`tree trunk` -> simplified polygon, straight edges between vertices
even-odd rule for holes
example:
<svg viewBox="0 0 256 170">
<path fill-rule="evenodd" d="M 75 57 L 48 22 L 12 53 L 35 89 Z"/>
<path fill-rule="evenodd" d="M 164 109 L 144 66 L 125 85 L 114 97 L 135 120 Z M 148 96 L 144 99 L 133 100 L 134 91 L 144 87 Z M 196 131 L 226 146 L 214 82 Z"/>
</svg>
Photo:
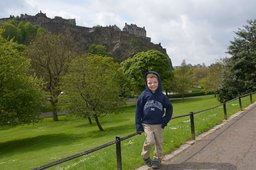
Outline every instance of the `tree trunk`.
<svg viewBox="0 0 256 170">
<path fill-rule="evenodd" d="M 52 101 L 51 102 L 52 107 L 53 121 L 58 121 L 57 109 L 56 102 Z"/>
<path fill-rule="evenodd" d="M 104 131 L 104 130 L 101 125 L 98 119 L 97 115 L 94 116 L 94 117 L 98 127 L 100 131 Z"/>
<path fill-rule="evenodd" d="M 90 117 L 88 117 L 89 124 L 92 124 L 92 121 Z"/>
</svg>

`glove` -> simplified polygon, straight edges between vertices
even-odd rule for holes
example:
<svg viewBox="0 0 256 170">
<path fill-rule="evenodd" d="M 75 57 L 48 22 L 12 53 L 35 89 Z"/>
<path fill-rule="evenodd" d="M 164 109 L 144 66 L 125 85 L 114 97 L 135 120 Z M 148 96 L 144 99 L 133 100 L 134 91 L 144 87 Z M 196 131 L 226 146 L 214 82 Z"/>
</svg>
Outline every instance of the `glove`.
<svg viewBox="0 0 256 170">
<path fill-rule="evenodd" d="M 143 128 L 142 124 L 137 124 L 136 127 L 137 134 L 140 134 L 144 132 L 144 128 Z"/>
<path fill-rule="evenodd" d="M 162 124 L 161 126 L 163 130 L 164 129 L 166 125 Z"/>
<path fill-rule="evenodd" d="M 137 131 L 137 134 L 142 135 L 140 134 L 144 132 L 142 131 Z"/>
</svg>

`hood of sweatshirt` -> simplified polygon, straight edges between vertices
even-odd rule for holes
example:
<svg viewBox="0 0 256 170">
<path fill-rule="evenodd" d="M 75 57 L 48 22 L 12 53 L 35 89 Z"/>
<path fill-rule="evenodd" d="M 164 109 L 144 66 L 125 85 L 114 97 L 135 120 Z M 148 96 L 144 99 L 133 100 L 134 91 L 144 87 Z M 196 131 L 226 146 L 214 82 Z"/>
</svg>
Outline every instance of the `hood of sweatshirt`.
<svg viewBox="0 0 256 170">
<path fill-rule="evenodd" d="M 147 92 L 151 92 L 152 93 L 150 89 L 149 89 L 147 85 L 147 81 L 146 78 L 148 74 L 153 74 L 157 76 L 158 80 L 158 87 L 155 93 L 156 94 L 162 93 L 162 84 L 160 76 L 157 72 L 153 71 L 149 71 L 145 74 L 144 78 L 146 86 L 146 90 Z"/>
</svg>

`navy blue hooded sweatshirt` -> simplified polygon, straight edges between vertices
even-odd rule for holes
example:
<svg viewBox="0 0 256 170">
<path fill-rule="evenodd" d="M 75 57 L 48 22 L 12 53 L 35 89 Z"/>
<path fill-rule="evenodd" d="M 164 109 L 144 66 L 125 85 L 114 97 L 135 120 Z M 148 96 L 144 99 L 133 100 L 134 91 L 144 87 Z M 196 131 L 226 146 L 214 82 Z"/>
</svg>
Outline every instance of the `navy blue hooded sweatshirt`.
<svg viewBox="0 0 256 170">
<path fill-rule="evenodd" d="M 140 132 L 144 131 L 142 124 L 153 124 L 151 125 L 161 124 L 163 129 L 167 124 L 172 116 L 173 108 L 171 103 L 168 97 L 162 93 L 162 85 L 160 77 L 158 73 L 153 71 L 150 71 L 145 74 L 146 89 L 142 92 L 137 101 L 136 110 L 136 129 L 139 133 Z M 158 78 L 158 86 L 157 90 L 153 94 L 147 85 L 146 78 L 147 74 L 155 74 Z"/>
</svg>

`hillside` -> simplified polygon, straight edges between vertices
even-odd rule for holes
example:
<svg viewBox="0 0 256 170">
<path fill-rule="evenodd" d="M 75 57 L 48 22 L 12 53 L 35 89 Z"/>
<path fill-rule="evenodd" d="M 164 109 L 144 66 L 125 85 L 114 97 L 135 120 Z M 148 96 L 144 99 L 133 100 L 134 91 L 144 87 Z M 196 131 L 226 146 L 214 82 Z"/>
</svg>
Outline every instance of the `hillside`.
<svg viewBox="0 0 256 170">
<path fill-rule="evenodd" d="M 122 30 L 115 25 L 111 26 L 98 26 L 91 28 L 87 27 L 77 26 L 75 19 L 64 19 L 60 17 L 56 17 L 52 19 L 47 17 L 46 14 L 41 12 L 34 16 L 23 14 L 17 17 L 11 16 L 8 18 L 4 18 L 0 19 L 0 21 L 4 21 L 10 19 L 15 19 L 18 21 L 26 21 L 40 26 L 46 29 L 50 32 L 55 33 L 60 33 L 69 34 L 80 44 L 82 49 L 86 52 L 89 46 L 93 43 L 103 45 L 107 48 L 108 52 L 112 54 L 113 58 L 120 62 L 132 56 L 137 53 L 142 51 L 146 51 L 152 49 L 158 50 L 166 54 L 166 50 L 159 44 L 155 44 L 151 42 L 151 38 L 147 37 L 145 28 L 139 27 L 134 24 L 129 25 L 125 23 L 125 26 Z"/>
</svg>

